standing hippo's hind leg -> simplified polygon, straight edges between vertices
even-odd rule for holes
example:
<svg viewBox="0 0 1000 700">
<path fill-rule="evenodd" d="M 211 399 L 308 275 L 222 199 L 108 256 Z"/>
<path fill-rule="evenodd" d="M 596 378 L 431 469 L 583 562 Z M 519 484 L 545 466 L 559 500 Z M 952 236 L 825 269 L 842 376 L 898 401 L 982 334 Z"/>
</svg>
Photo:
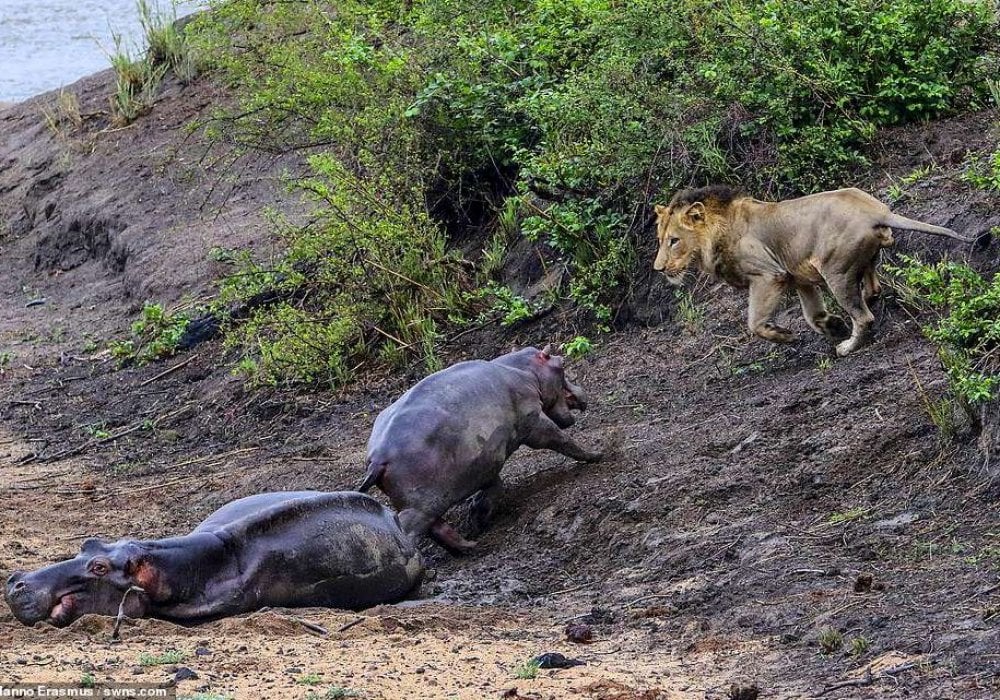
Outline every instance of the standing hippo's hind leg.
<svg viewBox="0 0 1000 700">
<path fill-rule="evenodd" d="M 466 540 L 453 526 L 442 519 L 439 518 L 431 524 L 430 533 L 433 539 L 439 544 L 453 554 L 464 554 L 469 552 L 474 549 L 478 544 L 474 541 Z"/>
<path fill-rule="evenodd" d="M 488 527 L 497 509 L 497 504 L 502 492 L 502 482 L 498 479 L 489 484 L 473 496 L 470 511 L 470 518 L 477 532 L 482 532 Z"/>
<path fill-rule="evenodd" d="M 438 516 L 432 515 L 415 508 L 406 508 L 399 512 L 398 517 L 401 528 L 412 540 L 416 545 L 425 535 L 429 535 L 439 544 L 454 554 L 460 554 L 468 552 L 476 546 L 476 542 L 467 540 L 460 535 L 453 527 Z"/>
</svg>

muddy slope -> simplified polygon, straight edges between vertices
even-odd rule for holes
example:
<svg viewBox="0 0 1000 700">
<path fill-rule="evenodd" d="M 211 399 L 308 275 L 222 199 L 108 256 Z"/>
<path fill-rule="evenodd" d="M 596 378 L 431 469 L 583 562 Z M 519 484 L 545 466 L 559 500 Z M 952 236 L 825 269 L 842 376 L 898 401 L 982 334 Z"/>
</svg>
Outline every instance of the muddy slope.
<svg viewBox="0 0 1000 700">
<path fill-rule="evenodd" d="M 314 669 L 327 685 L 349 686 L 371 697 L 495 697 L 516 686 L 515 697 L 726 698 L 731 682 L 761 687 L 763 697 L 812 697 L 840 682 L 823 697 L 992 697 L 1000 692 L 997 495 L 979 475 L 974 445 L 940 440 L 924 406 L 944 390 L 944 376 L 919 324 L 890 292 L 876 305 L 876 342 L 858 355 L 837 361 L 790 306 L 782 320 L 800 333 L 798 344 L 780 347 L 749 339 L 743 331 L 743 295 L 702 281 L 695 292 L 699 312 L 678 321 L 661 288 L 632 315 L 656 321 L 600 338 L 599 352 L 574 364 L 575 377 L 594 395 L 591 411 L 572 429 L 584 442 L 611 446 L 612 456 L 600 465 L 579 465 L 553 454 L 521 452 L 508 464 L 503 512 L 474 555 L 456 560 L 427 545 L 436 576 L 421 592 L 430 605 L 374 611 L 362 626 L 337 633 L 346 617 L 330 611 L 310 611 L 332 634 L 319 642 L 280 613 L 217 623 L 192 631 L 141 622 L 122 647 L 106 647 L 103 623 L 85 620 L 64 632 L 24 629 L 0 606 L 0 676 L 36 677 L 32 662 L 71 680 L 90 668 L 100 678 L 131 679 L 137 653 L 177 646 L 200 677 L 180 687 L 244 696 L 265 685 L 286 697 L 305 697 L 310 688 L 297 681 Z M 208 83 L 169 86 L 153 112 L 125 131 L 110 131 L 102 114 L 107 75 L 74 85 L 84 117 L 81 125 L 47 127 L 42 108 L 53 94 L 0 113 L 0 351 L 12 354 L 0 378 L 0 571 L 37 565 L 69 552 L 85 534 L 157 536 L 186 530 L 227 500 L 266 489 L 351 488 L 360 478 L 365 441 L 373 419 L 414 377 L 371 378 L 349 392 L 296 395 L 246 391 L 228 374 L 221 349 L 210 344 L 160 365 L 116 371 L 99 344 L 121 333 L 145 298 L 176 304 L 211 292 L 213 246 L 266 245 L 261 207 L 282 202 L 274 181 L 294 163 L 245 162 L 239 171 L 187 134 L 184 125 L 220 97 Z M 923 165 L 935 166 L 896 205 L 904 213 L 976 235 L 1000 224 L 999 198 L 970 188 L 958 177 L 967 151 L 995 149 L 997 113 L 983 113 L 885 134 L 870 181 L 856 183 L 879 192 Z M 491 356 L 514 345 L 564 339 L 574 332 L 571 318 L 554 314 L 528 329 L 484 329 L 447 348 L 451 359 Z M 902 250 L 969 257 L 982 270 L 996 267 L 997 244 L 977 252 L 917 234 L 900 234 Z M 586 660 L 583 670 L 541 673 L 537 679 L 516 679 L 514 670 L 529 654 L 556 649 Z M 562 641 L 562 628 L 573 618 L 591 624 L 598 642 L 581 648 Z"/>
</svg>

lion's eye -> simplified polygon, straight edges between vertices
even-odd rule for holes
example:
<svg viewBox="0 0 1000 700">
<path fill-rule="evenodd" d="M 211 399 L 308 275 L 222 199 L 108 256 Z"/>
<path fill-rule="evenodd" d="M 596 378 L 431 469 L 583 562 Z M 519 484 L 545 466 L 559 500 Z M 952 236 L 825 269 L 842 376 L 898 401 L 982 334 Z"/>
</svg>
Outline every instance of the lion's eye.
<svg viewBox="0 0 1000 700">
<path fill-rule="evenodd" d="M 678 237 L 670 237 L 668 242 L 671 247 L 674 247 L 678 244 L 680 240 Z"/>
</svg>

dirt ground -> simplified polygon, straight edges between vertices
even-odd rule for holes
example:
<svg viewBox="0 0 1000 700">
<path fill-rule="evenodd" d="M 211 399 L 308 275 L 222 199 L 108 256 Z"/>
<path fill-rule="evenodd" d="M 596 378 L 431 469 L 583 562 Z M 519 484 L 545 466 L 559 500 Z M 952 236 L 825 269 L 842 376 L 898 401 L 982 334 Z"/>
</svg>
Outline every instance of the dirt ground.
<svg viewBox="0 0 1000 700">
<path fill-rule="evenodd" d="M 995 489 L 985 478 L 973 443 L 941 440 L 925 406 L 944 392 L 945 378 L 919 323 L 890 290 L 876 306 L 875 343 L 840 361 L 790 306 L 781 320 L 801 333 L 797 344 L 775 347 L 743 333 L 743 295 L 701 280 L 694 289 L 698 312 L 678 320 L 670 293 L 650 282 L 644 263 L 630 317 L 644 320 L 599 338 L 599 350 L 572 365 L 571 372 L 594 398 L 572 432 L 584 442 L 612 449 L 604 463 L 582 466 L 558 455 L 522 450 L 507 464 L 502 512 L 473 555 L 455 559 L 428 543 L 424 549 L 434 573 L 415 600 L 358 614 L 330 610 L 267 611 L 190 628 L 144 619 L 124 628 L 121 643 L 109 643 L 110 620 L 86 617 L 65 630 L 21 627 L 0 603 L 0 680 L 170 680 L 182 666 L 198 676 L 178 683 L 182 696 L 303 698 L 346 687 L 368 698 L 742 698 L 831 698 L 992 698 L 1000 695 L 1000 536 Z M 115 131 L 106 124 L 107 74 L 74 85 L 82 117 L 58 119 L 58 95 L 42 96 L 0 114 L 0 390 L 0 574 L 70 556 L 86 535 L 149 538 L 185 532 L 224 502 L 268 489 L 350 489 L 359 482 L 371 422 L 416 376 L 367 378 L 343 393 L 292 394 L 247 390 L 230 375 L 223 350 L 211 343 L 158 365 L 118 370 L 103 347 L 123 335 L 144 299 L 182 306 L 211 293 L 213 246 L 266 248 L 264 205 L 296 211 L 275 184 L 294 161 L 231 164 L 224 147 L 206 148 L 183 127 L 222 98 L 210 84 L 169 85 L 154 110 L 132 127 Z M 966 152 L 996 148 L 995 111 L 884 134 L 867 187 L 880 194 L 919 166 L 935 165 L 927 176 L 905 186 L 899 211 L 976 235 L 1000 224 L 997 196 L 969 189 L 958 177 Z M 446 349 L 449 360 L 493 356 L 514 346 L 564 340 L 575 334 L 572 318 L 556 313 L 529 327 L 483 330 Z M 975 253 L 952 243 L 906 233 L 896 236 L 905 251 L 970 258 L 981 269 L 996 269 L 997 243 Z M 516 677 L 528 658 L 553 650 L 581 660 L 585 666 Z M 593 629 L 594 643 L 580 646 L 564 639 L 568 622 L 583 622 Z M 143 667 L 139 655 L 181 651 L 176 663 Z M 300 617 L 327 629 L 325 637 L 299 623 Z M 452 518 L 466 528 L 461 507 Z"/>
</svg>

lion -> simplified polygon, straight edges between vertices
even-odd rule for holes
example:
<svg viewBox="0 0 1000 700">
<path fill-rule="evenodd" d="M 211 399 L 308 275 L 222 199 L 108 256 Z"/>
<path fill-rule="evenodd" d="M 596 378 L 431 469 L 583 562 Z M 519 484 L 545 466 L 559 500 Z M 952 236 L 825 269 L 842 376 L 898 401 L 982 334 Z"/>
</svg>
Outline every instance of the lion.
<svg viewBox="0 0 1000 700">
<path fill-rule="evenodd" d="M 778 202 L 758 201 L 724 185 L 679 191 L 667 206 L 656 205 L 658 249 L 653 266 L 674 285 L 682 284 L 685 271 L 693 265 L 738 288 L 749 288 L 748 326 L 751 332 L 774 343 L 792 342 L 795 333 L 770 321 L 786 289 L 796 289 L 807 325 L 836 344 L 836 355 L 843 357 L 866 345 L 874 318 L 866 302 L 882 293 L 875 267 L 879 250 L 894 245 L 891 228 L 931 233 L 969 243 L 975 241 L 947 228 L 928 224 L 895 214 L 882 202 L 857 188 L 840 189 Z M 824 285 L 853 322 L 849 330 L 843 319 L 827 311 L 821 291 Z"/>
</svg>

